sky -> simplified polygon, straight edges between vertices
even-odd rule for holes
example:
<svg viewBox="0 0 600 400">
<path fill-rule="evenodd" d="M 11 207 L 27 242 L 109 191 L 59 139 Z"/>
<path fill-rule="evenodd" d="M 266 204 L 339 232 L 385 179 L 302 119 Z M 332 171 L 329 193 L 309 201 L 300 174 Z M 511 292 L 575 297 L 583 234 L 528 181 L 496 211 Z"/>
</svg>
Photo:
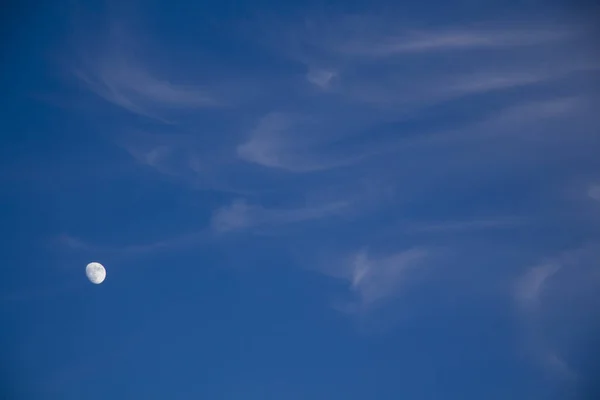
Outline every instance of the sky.
<svg viewBox="0 0 600 400">
<path fill-rule="evenodd" d="M 596 379 L 600 372 L 600 151 L 598 11 L 591 2 L 434 0 L 414 2 L 378 1 L 208 1 L 197 2 L 82 0 L 44 2 L 14 2 L 3 16 L 0 127 L 0 219 L 3 229 L 0 298 L 0 394 L 11 399 L 179 399 L 260 400 L 592 399 L 600 393 Z M 106 266 L 106 281 L 96 286 L 87 280 L 84 267 L 93 260 Z"/>
</svg>

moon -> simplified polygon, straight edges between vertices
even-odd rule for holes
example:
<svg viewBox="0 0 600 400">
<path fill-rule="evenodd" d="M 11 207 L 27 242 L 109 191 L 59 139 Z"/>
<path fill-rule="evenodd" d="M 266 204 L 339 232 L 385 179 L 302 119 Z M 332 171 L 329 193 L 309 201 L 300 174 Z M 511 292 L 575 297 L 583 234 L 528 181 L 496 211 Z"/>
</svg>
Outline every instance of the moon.
<svg viewBox="0 0 600 400">
<path fill-rule="evenodd" d="M 105 280 L 106 276 L 106 271 L 103 265 L 97 262 L 90 262 L 86 267 L 86 276 L 92 283 L 97 284 L 101 284 Z"/>
</svg>

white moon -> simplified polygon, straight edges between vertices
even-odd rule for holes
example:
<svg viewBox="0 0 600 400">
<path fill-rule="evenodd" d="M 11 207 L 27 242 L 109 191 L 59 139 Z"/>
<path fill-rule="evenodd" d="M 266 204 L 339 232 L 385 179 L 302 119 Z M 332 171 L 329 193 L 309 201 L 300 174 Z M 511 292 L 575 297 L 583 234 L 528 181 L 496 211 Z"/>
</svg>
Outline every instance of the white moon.
<svg viewBox="0 0 600 400">
<path fill-rule="evenodd" d="M 95 262 L 90 262 L 86 267 L 86 276 L 92 283 L 96 284 L 100 284 L 105 280 L 106 276 L 106 271 L 102 264 Z"/>
</svg>

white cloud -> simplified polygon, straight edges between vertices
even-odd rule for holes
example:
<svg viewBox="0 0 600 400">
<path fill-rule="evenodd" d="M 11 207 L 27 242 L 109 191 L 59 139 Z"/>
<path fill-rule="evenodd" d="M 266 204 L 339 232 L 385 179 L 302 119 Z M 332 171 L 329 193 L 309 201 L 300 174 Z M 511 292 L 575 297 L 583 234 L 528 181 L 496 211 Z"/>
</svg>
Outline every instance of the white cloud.
<svg viewBox="0 0 600 400">
<path fill-rule="evenodd" d="M 169 64 L 161 61 L 169 58 L 163 54 L 157 55 L 146 45 L 142 47 L 143 40 L 131 33 L 131 26 L 127 26 L 113 15 L 108 19 L 106 28 L 95 32 L 97 41 L 91 40 L 92 28 L 85 27 L 80 35 L 89 39 L 78 48 L 79 58 L 72 70 L 76 77 L 91 91 L 105 100 L 130 112 L 162 122 L 168 122 L 165 115 L 174 110 L 188 110 L 220 106 L 222 102 L 216 99 L 216 93 L 206 84 L 202 85 L 197 78 L 172 80 L 175 75 L 178 79 L 182 75 L 166 72 Z M 160 57 L 161 62 L 150 61 Z"/>
<path fill-rule="evenodd" d="M 306 78 L 310 83 L 322 89 L 326 89 L 330 87 L 331 81 L 338 75 L 334 71 L 323 69 L 309 68 Z"/>
<path fill-rule="evenodd" d="M 373 256 L 365 249 L 359 251 L 346 258 L 336 266 L 325 268 L 322 272 L 344 280 L 348 282 L 350 291 L 356 296 L 357 300 L 338 308 L 344 311 L 358 311 L 363 312 L 396 296 L 400 293 L 403 285 L 410 280 L 413 269 L 422 267 L 430 255 L 430 251 L 422 248 L 413 248 L 403 251 L 381 256 Z"/>
<path fill-rule="evenodd" d="M 593 184 L 589 186 L 588 191 L 587 193 L 590 198 L 597 201 L 600 201 L 600 184 Z"/>
<path fill-rule="evenodd" d="M 253 208 L 244 201 L 242 200 L 235 201 L 229 206 L 218 209 L 213 215 L 212 220 L 212 227 L 218 232 L 226 232 L 244 229 L 256 223 L 257 215 L 255 215 L 255 211 L 260 212 L 260 209 Z"/>
<path fill-rule="evenodd" d="M 596 295 L 598 286 L 600 286 L 600 271 L 597 267 L 600 254 L 600 248 L 597 241 L 593 241 L 575 250 L 566 251 L 543 263 L 529 269 L 517 280 L 514 295 L 519 304 L 527 306 L 526 310 L 539 312 L 552 311 L 544 307 L 549 304 L 567 302 L 574 304 L 580 300 L 589 300 L 586 293 Z M 560 278 L 552 279 L 560 273 Z"/>
<path fill-rule="evenodd" d="M 382 27 L 372 26 L 370 34 L 363 29 L 358 32 L 351 28 L 345 38 L 340 38 L 333 41 L 335 51 L 344 54 L 377 57 L 387 57 L 406 54 L 467 50 L 493 49 L 510 48 L 538 45 L 556 42 L 573 36 L 573 30 L 555 27 L 535 29 L 497 29 L 493 28 L 483 29 L 472 29 L 420 30 L 404 30 L 404 32 L 398 32 L 397 28 L 385 31 Z"/>
<path fill-rule="evenodd" d="M 292 145 L 289 143 L 295 139 L 290 131 L 292 124 L 289 117 L 285 115 L 277 113 L 271 113 L 261 119 L 258 123 L 256 127 L 251 133 L 248 141 L 237 146 L 237 153 L 240 158 L 246 161 L 269 167 L 285 168 L 287 164 L 283 162 L 282 157 L 280 153 L 287 150 Z"/>
<path fill-rule="evenodd" d="M 219 104 L 207 91 L 194 86 L 175 84 L 165 79 L 156 77 L 138 64 L 114 55 L 110 55 L 94 64 L 94 67 L 87 71 L 80 70 L 75 73 L 93 92 L 106 100 L 131 112 L 163 121 L 162 112 L 179 108 L 186 109 L 214 107 Z"/>
<path fill-rule="evenodd" d="M 53 242 L 64 248 L 73 251 L 80 251 L 88 253 L 100 254 L 104 256 L 110 255 L 112 257 L 117 256 L 139 255 L 155 253 L 161 251 L 171 251 L 175 249 L 184 248 L 206 242 L 210 239 L 210 233 L 207 229 L 174 236 L 160 240 L 151 242 L 134 244 L 128 243 L 114 244 L 108 245 L 106 244 L 92 243 L 71 235 L 65 234 L 58 236 Z"/>
<path fill-rule="evenodd" d="M 537 122 L 537 121 L 544 122 L 548 119 L 573 116 L 573 112 L 578 111 L 584 103 L 584 98 L 577 96 L 564 96 L 562 97 L 550 98 L 542 100 L 529 102 L 518 104 L 503 111 L 494 118 L 494 122 L 498 123 L 501 122 L 507 125 L 514 124 Z"/>
<path fill-rule="evenodd" d="M 66 234 L 62 234 L 56 238 L 56 242 L 60 245 L 66 247 L 70 249 L 75 250 L 89 251 L 94 249 L 94 247 L 85 242 L 79 238 Z"/>
<path fill-rule="evenodd" d="M 515 296 L 518 302 L 524 307 L 530 309 L 535 308 L 538 304 L 546 282 L 560 270 L 560 264 L 550 263 L 532 267 L 525 275 L 521 277 L 516 286 Z"/>
<path fill-rule="evenodd" d="M 496 218 L 478 219 L 463 221 L 449 221 L 433 223 L 420 223 L 409 227 L 409 230 L 420 232 L 438 232 L 443 233 L 465 231 L 472 231 L 488 229 L 502 229 L 513 228 L 523 224 L 524 220 L 520 218 L 507 218 Z"/>
<path fill-rule="evenodd" d="M 212 226 L 215 231 L 221 233 L 236 231 L 257 227 L 270 227 L 299 222 L 317 220 L 323 218 L 341 215 L 348 210 L 349 203 L 342 201 L 295 208 L 287 208 L 271 209 L 256 205 L 249 205 L 245 200 L 236 200 L 231 205 L 223 207 L 215 211 L 212 218 Z"/>
<path fill-rule="evenodd" d="M 574 127 L 570 136 L 563 135 L 563 126 L 558 123 L 573 119 L 586 113 L 586 99 L 578 96 L 564 96 L 566 97 L 548 98 L 539 100 L 518 102 L 497 110 L 488 117 L 455 130 L 434 132 L 428 135 L 420 135 L 410 142 L 414 145 L 447 145 L 451 143 L 475 143 L 479 146 L 498 146 L 498 141 L 511 145 L 511 150 L 516 150 L 514 145 L 518 143 L 522 150 L 524 143 L 540 143 L 557 139 L 562 141 L 577 140 L 581 137 L 582 129 L 587 132 L 590 126 L 582 126 Z M 497 156 L 508 162 L 513 162 L 517 160 L 518 152 L 514 152 L 510 159 L 497 147 Z"/>
<path fill-rule="evenodd" d="M 280 113 L 270 113 L 260 119 L 246 141 L 238 145 L 236 149 L 238 157 L 244 161 L 257 164 L 266 167 L 286 170 L 290 172 L 310 172 L 324 170 L 351 164 L 360 160 L 366 155 L 362 154 L 352 154 L 339 156 L 319 154 L 320 147 L 332 139 L 335 135 L 327 131 L 314 119 Z"/>
<path fill-rule="evenodd" d="M 252 192 L 233 182 L 239 166 L 234 160 L 229 148 L 223 150 L 223 145 L 218 141 L 207 147 L 201 136 L 192 134 L 182 134 L 166 131 L 161 134 L 153 134 L 145 132 L 130 132 L 117 140 L 117 144 L 122 148 L 139 164 L 152 170 L 166 178 L 194 189 L 203 190 L 211 190 L 245 196 Z"/>
<path fill-rule="evenodd" d="M 565 379 L 572 380 L 577 379 L 577 374 L 562 357 L 555 352 L 549 350 L 548 352 L 540 356 L 540 360 L 544 367 L 555 374 Z"/>
<path fill-rule="evenodd" d="M 556 54 L 565 53 L 564 57 L 544 54 L 532 60 L 526 55 L 511 55 L 514 60 L 510 65 L 499 65 L 484 58 L 457 56 L 453 61 L 453 68 L 445 68 L 435 65 L 425 70 L 412 70 L 400 75 L 394 68 L 378 69 L 375 75 L 363 62 L 357 66 L 353 74 L 344 80 L 340 78 L 331 91 L 356 102 L 385 109 L 394 106 L 402 108 L 396 111 L 397 115 L 408 114 L 438 104 L 467 98 L 471 96 L 479 96 L 513 90 L 522 90 L 556 84 L 562 80 L 600 69 L 600 64 L 578 55 L 570 55 L 563 49 L 555 49 Z M 410 59 L 406 61 L 410 64 L 414 60 Z M 376 62 L 367 65 L 378 65 Z"/>
<path fill-rule="evenodd" d="M 326 65 L 335 70 L 335 85 L 330 85 L 331 70 L 309 68 L 308 81 L 344 98 L 379 107 L 394 107 L 395 114 L 462 97 L 529 86 L 550 84 L 575 72 L 599 69 L 598 59 L 583 46 L 588 32 L 582 26 L 535 23 L 522 24 L 516 21 L 504 21 L 502 25 L 478 24 L 433 30 L 411 28 L 409 23 L 400 23 L 398 16 L 383 16 L 377 17 L 353 16 L 316 21 L 312 20 L 290 34 L 289 40 L 281 45 L 292 57 L 310 67 Z M 486 50 L 485 54 L 466 50 Z M 423 57 L 437 57 L 426 62 Z"/>
<path fill-rule="evenodd" d="M 141 164 L 152 168 L 163 174 L 169 175 L 173 174 L 168 166 L 168 159 L 173 155 L 173 148 L 167 145 L 158 145 L 154 147 L 146 148 L 142 148 L 131 145 L 123 146 L 137 162 Z"/>
<path fill-rule="evenodd" d="M 563 267 L 557 260 L 529 268 L 518 280 L 515 285 L 513 295 L 520 311 L 527 344 L 526 350 L 534 362 L 551 373 L 560 376 L 574 376 L 573 372 L 567 363 L 558 353 L 555 344 L 548 343 L 548 335 L 540 328 L 542 311 L 544 310 L 543 295 L 547 289 L 549 281 Z"/>
<path fill-rule="evenodd" d="M 523 71 L 514 73 L 508 72 L 502 72 L 474 73 L 457 77 L 454 82 L 447 83 L 446 85 L 440 85 L 440 93 L 445 93 L 455 95 L 461 95 L 483 93 L 501 89 L 517 87 L 542 82 L 550 77 L 546 74 Z"/>
<path fill-rule="evenodd" d="M 581 371 L 577 371 L 570 362 L 566 349 L 572 349 L 585 339 L 586 332 L 596 324 L 598 289 L 600 285 L 600 274 L 597 267 L 600 254 L 598 242 L 593 242 L 574 250 L 564 252 L 544 263 L 529 269 L 517 280 L 513 294 L 519 308 L 528 341 L 528 350 L 542 366 L 557 376 L 567 379 L 576 379 Z"/>
</svg>

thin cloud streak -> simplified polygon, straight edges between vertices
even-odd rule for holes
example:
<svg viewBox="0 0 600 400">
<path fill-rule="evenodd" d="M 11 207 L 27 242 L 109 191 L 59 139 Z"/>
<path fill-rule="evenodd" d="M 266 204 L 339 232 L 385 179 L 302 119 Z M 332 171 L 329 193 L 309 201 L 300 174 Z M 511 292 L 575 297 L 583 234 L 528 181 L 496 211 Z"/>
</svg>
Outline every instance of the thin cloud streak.
<svg viewBox="0 0 600 400">
<path fill-rule="evenodd" d="M 214 212 L 211 225 L 214 230 L 218 233 L 222 233 L 245 230 L 257 227 L 270 227 L 315 220 L 330 217 L 343 215 L 347 210 L 350 204 L 344 201 L 321 204 L 320 205 L 295 208 L 270 209 L 254 205 L 249 205 L 245 200 L 236 200 L 230 205 L 219 209 Z"/>
<path fill-rule="evenodd" d="M 143 68 L 125 60 L 115 59 L 109 59 L 98 63 L 95 70 L 85 72 L 81 70 L 76 71 L 76 76 L 87 85 L 89 89 L 102 98 L 133 113 L 166 122 L 164 118 L 160 116 L 162 112 L 172 109 L 189 109 L 215 107 L 220 104 L 207 92 L 191 86 L 177 85 L 166 80 L 155 77 Z"/>
<path fill-rule="evenodd" d="M 523 47 L 550 44 L 569 39 L 581 32 L 581 30 L 555 26 L 546 28 L 524 28 L 514 27 L 509 29 L 495 28 L 454 28 L 435 30 L 406 29 L 400 32 L 397 27 L 385 28 L 386 22 L 380 19 L 371 21 L 358 19 L 339 25 L 346 35 L 327 38 L 327 31 L 323 33 L 325 46 L 329 45 L 331 50 L 341 54 L 356 56 L 379 57 L 390 57 L 411 54 L 456 51 L 496 49 Z"/>
<path fill-rule="evenodd" d="M 587 193 L 590 198 L 599 202 L 600 202 L 600 184 L 593 184 L 589 186 Z"/>
<path fill-rule="evenodd" d="M 96 253 L 100 254 L 116 256 L 127 256 L 129 255 L 136 256 L 163 251 L 167 251 L 194 246 L 210 241 L 212 237 L 210 230 L 205 229 L 199 231 L 181 235 L 174 236 L 166 239 L 147 243 L 137 244 L 107 245 L 96 244 L 88 242 L 78 237 L 66 234 L 58 236 L 53 242 L 64 248 L 74 252 Z"/>
<path fill-rule="evenodd" d="M 409 231 L 437 233 L 435 232 L 442 233 L 485 230 L 490 229 L 508 229 L 522 226 L 526 221 L 521 218 L 491 218 L 487 219 L 480 219 L 464 221 L 449 221 L 434 223 L 422 223 L 416 224 L 408 228 Z"/>
<path fill-rule="evenodd" d="M 530 268 L 521 276 L 516 281 L 513 294 L 516 302 L 520 305 L 525 306 L 525 311 L 534 311 L 541 312 L 546 299 L 570 301 L 575 301 L 574 295 L 576 291 L 589 291 L 595 293 L 597 288 L 600 284 L 600 271 L 596 268 L 600 253 L 597 241 L 592 241 L 576 249 L 563 252 L 555 257 L 550 258 L 536 266 Z M 561 279 L 551 279 L 560 274 Z"/>
<path fill-rule="evenodd" d="M 309 66 L 308 82 L 319 87 L 318 78 L 311 79 L 311 70 L 315 76 L 323 64 L 336 71 L 335 85 L 328 85 L 327 91 L 338 95 L 342 98 L 381 108 L 393 108 L 398 115 L 400 106 L 413 111 L 443 102 L 469 96 L 530 86 L 551 84 L 574 73 L 596 70 L 600 67 L 597 59 L 581 45 L 588 32 L 585 27 L 571 25 L 537 24 L 525 26 L 517 22 L 505 23 L 501 26 L 452 27 L 440 30 L 399 29 L 398 20 L 356 16 L 324 21 L 310 21 L 289 35 L 289 41 L 280 45 L 292 52 L 291 57 Z M 444 57 L 428 63 L 428 71 L 418 67 L 423 64 L 422 58 L 428 55 Z M 468 50 L 485 50 L 490 54 L 485 56 Z"/>
<path fill-rule="evenodd" d="M 546 282 L 560 270 L 560 265 L 552 263 L 533 267 L 523 276 L 519 280 L 516 285 L 515 298 L 525 309 L 535 309 L 539 304 Z"/>
<path fill-rule="evenodd" d="M 415 267 L 424 260 L 428 253 L 421 249 L 413 249 L 380 258 L 371 258 L 366 251 L 361 251 L 354 258 L 352 265 L 352 274 L 351 289 L 359 295 L 363 305 L 369 305 L 387 297 L 393 296 L 406 277 L 407 270 Z"/>
<path fill-rule="evenodd" d="M 191 110 L 223 106 L 221 103 L 206 85 L 197 84 L 198 79 L 186 79 L 185 82 L 195 82 L 183 84 L 174 82 L 165 75 L 164 68 L 157 69 L 155 64 L 148 62 L 146 57 L 140 57 L 139 54 L 147 54 L 149 49 L 142 49 L 137 35 L 132 35 L 129 28 L 124 25 L 114 15 L 108 20 L 107 28 L 96 32 L 96 42 L 89 40 L 92 33 L 85 28 L 80 35 L 89 39 L 78 46 L 79 57 L 69 71 L 90 91 L 110 103 L 132 113 L 164 123 L 171 123 L 166 116 L 171 112 L 177 110 Z M 95 49 L 92 53 L 89 48 Z"/>
<path fill-rule="evenodd" d="M 571 60 L 568 64 L 563 60 L 545 57 L 546 61 L 529 62 L 519 66 L 520 60 L 515 60 L 516 65 L 509 68 L 490 67 L 485 60 L 473 60 L 472 65 L 465 66 L 464 70 L 454 71 L 434 70 L 426 74 L 414 72 L 407 77 L 388 72 L 380 72 L 377 81 L 366 71 L 358 76 L 346 77 L 341 73 L 332 92 L 356 102 L 385 109 L 394 106 L 402 106 L 404 112 L 396 111 L 399 114 L 419 111 L 438 104 L 467 98 L 471 96 L 479 96 L 517 89 L 533 88 L 545 85 L 551 85 L 563 79 L 600 69 L 600 64 L 588 61 Z"/>
<path fill-rule="evenodd" d="M 571 380 L 580 378 L 581 371 L 574 369 L 572 363 L 557 350 L 578 342 L 582 338 L 577 336 L 577 332 L 586 327 L 593 327 L 596 322 L 598 293 L 600 285 L 600 274 L 597 268 L 597 261 L 600 257 L 598 242 L 591 242 L 575 250 L 564 252 L 547 261 L 529 269 L 516 281 L 513 296 L 522 318 L 522 322 L 528 337 L 528 348 L 540 364 L 557 376 Z M 570 325 L 579 327 L 573 334 L 565 335 L 563 328 Z"/>
<path fill-rule="evenodd" d="M 307 81 L 323 90 L 325 90 L 329 88 L 331 84 L 332 80 L 336 79 L 337 74 L 336 72 L 329 70 L 322 69 L 310 68 L 306 76 Z"/>
<path fill-rule="evenodd" d="M 352 154 L 340 156 L 323 154 L 319 155 L 322 146 L 332 140 L 331 133 L 326 132 L 317 122 L 309 118 L 305 118 L 278 113 L 270 113 L 259 120 L 247 139 L 236 147 L 236 153 L 241 160 L 265 167 L 279 169 L 297 173 L 321 171 L 352 164 L 364 158 L 365 154 Z"/>
<path fill-rule="evenodd" d="M 347 282 L 349 294 L 351 294 L 351 300 L 339 302 L 333 306 L 340 312 L 352 314 L 363 314 L 382 305 L 401 294 L 404 287 L 409 284 L 415 272 L 425 267 L 432 254 L 432 249 L 416 247 L 388 254 L 374 255 L 365 247 L 344 257 L 336 262 L 324 264 L 319 270 L 322 274 Z"/>
<path fill-rule="evenodd" d="M 539 142 L 543 142 L 560 132 L 563 140 L 567 141 L 582 136 L 579 130 L 570 137 L 564 137 L 561 130 L 556 128 L 556 123 L 574 118 L 586 112 L 587 99 L 579 96 L 569 96 L 532 101 L 526 101 L 511 104 L 504 108 L 498 110 L 490 116 L 478 121 L 469 124 L 462 128 L 449 131 L 441 131 L 417 137 L 405 143 L 407 147 L 418 146 L 437 146 L 462 143 L 481 144 L 498 144 L 494 140 L 500 140 L 506 143 L 525 143 L 535 139 Z M 515 161 L 508 159 L 504 158 L 508 161 Z"/>
</svg>

